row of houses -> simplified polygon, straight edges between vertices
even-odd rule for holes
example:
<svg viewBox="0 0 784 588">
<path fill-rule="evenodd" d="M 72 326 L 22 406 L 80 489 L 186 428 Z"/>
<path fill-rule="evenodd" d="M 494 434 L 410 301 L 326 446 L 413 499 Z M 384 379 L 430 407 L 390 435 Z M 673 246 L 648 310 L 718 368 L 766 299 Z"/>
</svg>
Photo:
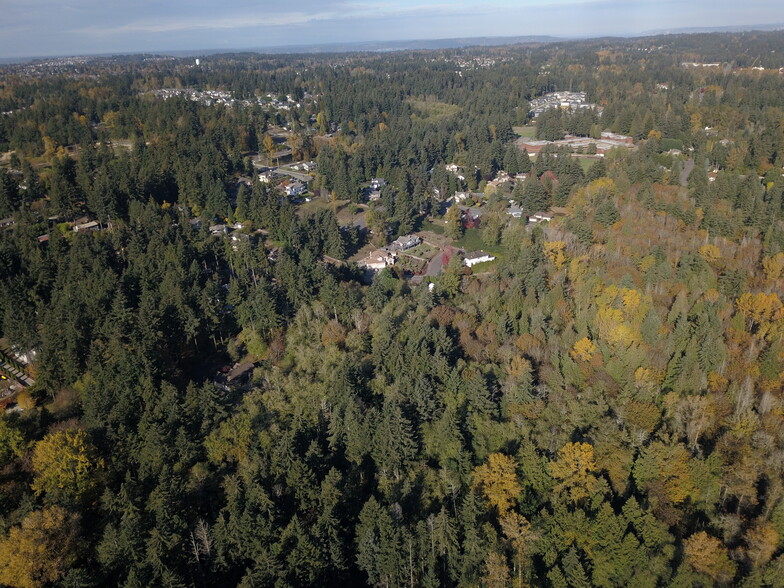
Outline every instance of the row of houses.
<svg viewBox="0 0 784 588">
<path fill-rule="evenodd" d="M 396 251 L 391 251 L 386 248 L 373 251 L 364 259 L 359 264 L 367 270 L 378 271 L 388 267 L 392 267 L 397 262 L 398 256 Z M 481 251 L 475 251 L 465 255 L 463 262 L 464 265 L 470 268 L 477 264 L 494 260 L 495 256 L 486 252 Z"/>
<path fill-rule="evenodd" d="M 633 137 L 618 134 L 609 132 L 601 132 L 601 139 L 595 139 L 591 137 L 585 137 L 569 135 L 560 140 L 555 141 L 539 140 L 524 138 L 519 140 L 518 145 L 523 148 L 531 155 L 535 155 L 542 151 L 548 145 L 567 146 L 575 152 L 594 152 L 598 156 L 602 156 L 612 149 L 617 148 L 634 149 L 634 141 Z"/>
<path fill-rule="evenodd" d="M 111 230 L 113 227 L 113 223 L 109 222 L 104 224 L 94 220 L 90 220 L 87 216 L 76 219 L 71 225 L 71 230 L 77 233 L 82 232 L 82 233 L 94 231 L 107 230 Z M 49 242 L 50 235 L 47 233 L 37 237 L 39 244 L 45 244 Z M 56 220 L 56 217 L 52 217 L 48 219 L 51 223 Z"/>
<path fill-rule="evenodd" d="M 313 178 L 301 174 L 297 174 L 296 178 L 292 178 L 290 173 L 282 172 L 278 170 L 267 170 L 258 175 L 259 180 L 264 183 L 274 183 L 279 185 L 289 197 L 296 197 L 301 195 L 308 191 L 307 182 Z"/>
<path fill-rule="evenodd" d="M 575 110 L 585 108 L 598 108 L 596 104 L 587 102 L 587 96 L 585 92 L 577 92 L 561 91 L 559 92 L 552 92 L 531 100 L 529 114 L 536 119 L 543 111 L 556 108 Z"/>
<path fill-rule="evenodd" d="M 227 107 L 238 105 L 246 108 L 258 105 L 265 109 L 270 109 L 289 111 L 293 108 L 301 108 L 304 102 L 311 102 L 313 97 L 306 93 L 303 97 L 302 101 L 298 101 L 290 95 L 286 95 L 285 100 L 280 100 L 271 94 L 253 99 L 236 99 L 230 92 L 218 90 L 199 90 L 191 88 L 164 88 L 151 91 L 155 97 L 164 100 L 180 97 L 209 106 L 216 105 L 223 105 Z"/>
<path fill-rule="evenodd" d="M 414 234 L 411 234 L 399 237 L 388 246 L 373 251 L 364 259 L 359 262 L 359 265 L 369 270 L 377 271 L 393 265 L 397 262 L 398 252 L 406 251 L 411 249 L 422 243 L 422 238 Z"/>
</svg>

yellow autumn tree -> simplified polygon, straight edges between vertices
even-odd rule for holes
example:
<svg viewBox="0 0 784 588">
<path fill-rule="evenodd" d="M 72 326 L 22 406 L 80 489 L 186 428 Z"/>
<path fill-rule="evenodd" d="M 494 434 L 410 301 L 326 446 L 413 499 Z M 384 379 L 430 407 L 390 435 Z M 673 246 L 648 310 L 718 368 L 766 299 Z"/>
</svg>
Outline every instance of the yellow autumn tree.
<svg viewBox="0 0 784 588">
<path fill-rule="evenodd" d="M 575 343 L 570 352 L 571 357 L 575 360 L 584 361 L 590 361 L 597 350 L 596 346 L 588 337 L 584 337 Z"/>
<path fill-rule="evenodd" d="M 103 467 L 103 460 L 98 457 L 95 448 L 89 442 L 84 430 L 70 429 L 49 434 L 36 444 L 33 452 L 32 463 L 35 475 L 32 487 L 37 495 L 45 494 L 48 501 L 58 503 L 66 503 L 77 502 L 89 495 L 96 485 L 96 472 Z"/>
<path fill-rule="evenodd" d="M 721 252 L 718 247 L 712 244 L 705 244 L 699 248 L 699 253 L 707 263 L 713 264 L 721 258 Z"/>
<path fill-rule="evenodd" d="M 25 517 L 20 525 L 11 528 L 7 537 L 0 540 L 0 584 L 21 588 L 38 588 L 58 581 L 75 561 L 75 553 L 77 534 L 76 517 L 55 506 L 30 513 Z"/>
<path fill-rule="evenodd" d="M 486 463 L 475 468 L 472 478 L 472 487 L 480 490 L 491 505 L 495 507 L 501 517 L 507 512 L 521 491 L 515 471 L 516 467 L 514 459 L 501 453 L 494 453 L 489 456 Z"/>
<path fill-rule="evenodd" d="M 776 280 L 780 278 L 784 272 L 784 252 L 780 252 L 771 257 L 763 257 L 762 263 L 767 279 L 772 280 Z"/>
<path fill-rule="evenodd" d="M 759 292 L 754 294 L 744 293 L 737 299 L 736 304 L 738 310 L 746 320 L 748 330 L 761 336 L 776 336 L 784 332 L 784 306 L 775 291 L 769 294 Z"/>
<path fill-rule="evenodd" d="M 565 247 L 566 245 L 564 241 L 550 241 L 544 243 L 544 253 L 548 260 L 559 270 L 566 264 L 566 257 L 564 253 Z"/>
<path fill-rule="evenodd" d="M 57 150 L 58 145 L 52 138 L 48 136 L 44 136 L 43 139 L 44 148 L 44 152 L 43 157 L 48 159 L 54 156 Z"/>
<path fill-rule="evenodd" d="M 638 336 L 635 330 L 628 324 L 624 321 L 624 317 L 621 310 L 614 308 L 603 308 L 598 311 L 596 321 L 598 325 L 600 337 L 612 345 L 619 345 L 623 347 L 627 347 L 637 340 Z"/>
<path fill-rule="evenodd" d="M 681 504 L 689 498 L 697 495 L 698 491 L 691 476 L 692 466 L 688 452 L 683 444 L 668 445 L 658 441 L 649 445 L 638 457 L 634 466 L 634 477 L 639 487 L 648 489 L 655 494 L 654 500 L 668 502 L 674 504 Z"/>
<path fill-rule="evenodd" d="M 549 468 L 551 475 L 556 483 L 553 490 L 557 493 L 563 493 L 573 502 L 577 502 L 594 494 L 601 486 L 600 480 L 596 476 L 597 466 L 596 466 L 593 446 L 587 443 L 569 443 L 558 451 L 557 460 L 549 462 Z"/>
<path fill-rule="evenodd" d="M 263 137 L 263 147 L 270 157 L 276 152 L 276 145 L 274 139 L 268 134 Z"/>
</svg>

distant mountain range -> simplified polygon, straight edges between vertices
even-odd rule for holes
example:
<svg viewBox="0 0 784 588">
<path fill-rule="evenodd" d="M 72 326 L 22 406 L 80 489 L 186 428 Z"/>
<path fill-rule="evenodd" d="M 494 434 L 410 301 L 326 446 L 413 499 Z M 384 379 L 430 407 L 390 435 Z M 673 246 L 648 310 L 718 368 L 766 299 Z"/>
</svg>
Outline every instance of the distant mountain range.
<svg viewBox="0 0 784 588">
<path fill-rule="evenodd" d="M 154 52 L 157 54 L 184 57 L 199 56 L 230 53 L 241 53 L 254 52 L 270 54 L 313 53 L 380 52 L 461 48 L 475 46 L 496 46 L 531 43 L 551 43 L 598 38 L 586 36 L 567 36 L 559 37 L 540 35 L 526 36 L 480 37 L 464 37 L 444 39 L 431 39 L 388 41 L 369 41 L 311 44 L 225 49 L 202 49 L 169 51 L 163 50 Z M 772 31 L 784 29 L 784 23 L 771 24 L 741 25 L 714 27 L 689 27 L 652 30 L 634 34 L 617 34 L 615 38 L 631 38 L 675 34 L 712 33 L 728 33 L 750 31 Z M 46 59 L 40 56 L 29 58 L 0 58 L 0 63 L 21 63 L 29 61 Z M 109 54 L 100 54 L 93 57 L 109 57 Z"/>
<path fill-rule="evenodd" d="M 646 31 L 635 36 L 650 36 L 670 34 L 688 34 L 701 33 L 724 32 L 726 33 L 752 31 L 772 31 L 784 29 L 784 23 L 778 23 L 776 24 L 738 25 L 725 26 L 719 27 L 688 27 L 668 29 L 662 29 Z"/>
<path fill-rule="evenodd" d="M 241 50 L 245 52 L 249 51 L 274 54 L 289 53 L 331 53 L 354 52 L 385 52 L 407 50 L 425 50 L 458 48 L 472 46 L 495 46 L 528 43 L 542 43 L 561 42 L 569 39 L 550 36 L 516 36 L 512 37 L 479 37 L 390 41 L 375 41 L 293 45 L 249 48 Z M 200 52 L 192 51 L 166 52 L 173 55 L 195 55 Z M 226 53 L 225 48 L 215 52 Z"/>
<path fill-rule="evenodd" d="M 495 46 L 534 43 L 550 43 L 577 40 L 585 40 L 599 37 L 567 36 L 560 37 L 539 35 L 527 35 L 529 36 L 479 37 L 466 37 L 443 39 L 433 39 L 386 41 L 345 42 L 341 43 L 309 44 L 248 48 L 235 51 L 240 52 L 249 51 L 274 54 L 297 53 L 334 53 L 370 51 L 375 52 L 461 48 L 475 46 Z M 773 24 L 739 25 L 716 27 L 689 27 L 646 31 L 635 34 L 619 34 L 614 36 L 620 38 L 631 38 L 659 35 L 722 32 L 769 31 L 784 29 L 784 23 Z M 164 53 L 179 56 L 189 56 L 232 52 L 225 49 L 210 51 L 177 51 Z"/>
</svg>

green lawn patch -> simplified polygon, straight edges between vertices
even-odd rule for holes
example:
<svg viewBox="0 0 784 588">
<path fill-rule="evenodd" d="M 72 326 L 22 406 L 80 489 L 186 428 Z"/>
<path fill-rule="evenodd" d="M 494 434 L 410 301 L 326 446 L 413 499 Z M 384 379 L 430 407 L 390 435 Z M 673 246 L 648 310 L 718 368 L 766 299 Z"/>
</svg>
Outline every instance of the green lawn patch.
<svg viewBox="0 0 784 588">
<path fill-rule="evenodd" d="M 578 158 L 579 163 L 584 172 L 587 172 L 590 167 L 599 160 L 598 159 Z"/>
<path fill-rule="evenodd" d="M 333 210 L 333 203 L 322 198 L 316 198 L 308 202 L 304 202 L 298 207 L 302 214 L 310 214 L 314 213 L 319 210 L 326 209 Z"/>
<path fill-rule="evenodd" d="M 523 126 L 516 126 L 512 127 L 513 130 L 518 136 L 531 138 L 535 138 L 536 134 L 536 126 L 532 125 L 527 125 Z"/>
<path fill-rule="evenodd" d="M 435 233 L 439 235 L 443 235 L 445 231 L 445 226 L 442 222 L 438 222 L 424 221 L 421 226 L 421 231 L 429 231 Z"/>
<path fill-rule="evenodd" d="M 504 250 L 503 246 L 499 245 L 489 245 L 484 242 L 481 235 L 481 230 L 476 228 L 466 230 L 462 238 L 454 242 L 454 246 L 464 249 L 466 253 L 470 253 L 474 251 L 481 250 L 494 254 L 502 253 Z"/>
<path fill-rule="evenodd" d="M 414 116 L 419 120 L 426 122 L 436 122 L 442 119 L 458 114 L 463 109 L 456 105 L 434 100 L 420 100 L 410 99 L 408 101 L 416 112 Z"/>
<path fill-rule="evenodd" d="M 471 269 L 473 274 L 477 274 L 482 273 L 496 271 L 499 264 L 499 260 L 497 257 L 495 260 L 479 263 L 474 265 Z"/>
</svg>

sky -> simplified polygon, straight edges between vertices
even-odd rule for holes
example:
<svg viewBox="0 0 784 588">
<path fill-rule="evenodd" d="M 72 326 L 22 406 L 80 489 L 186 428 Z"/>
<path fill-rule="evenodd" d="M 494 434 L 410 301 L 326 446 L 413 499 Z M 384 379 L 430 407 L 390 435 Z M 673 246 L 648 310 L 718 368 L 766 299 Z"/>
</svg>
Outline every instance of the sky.
<svg viewBox="0 0 784 588">
<path fill-rule="evenodd" d="M 239 49 L 350 42 L 539 35 L 574 37 L 635 34 L 660 29 L 784 23 L 784 3 L 780 0 L 561 0 L 380 0 L 298 0 L 294 2 L 263 0 L 230 0 L 226 2 L 195 0 L 0 0 L 0 58 L 164 51 Z"/>
</svg>

